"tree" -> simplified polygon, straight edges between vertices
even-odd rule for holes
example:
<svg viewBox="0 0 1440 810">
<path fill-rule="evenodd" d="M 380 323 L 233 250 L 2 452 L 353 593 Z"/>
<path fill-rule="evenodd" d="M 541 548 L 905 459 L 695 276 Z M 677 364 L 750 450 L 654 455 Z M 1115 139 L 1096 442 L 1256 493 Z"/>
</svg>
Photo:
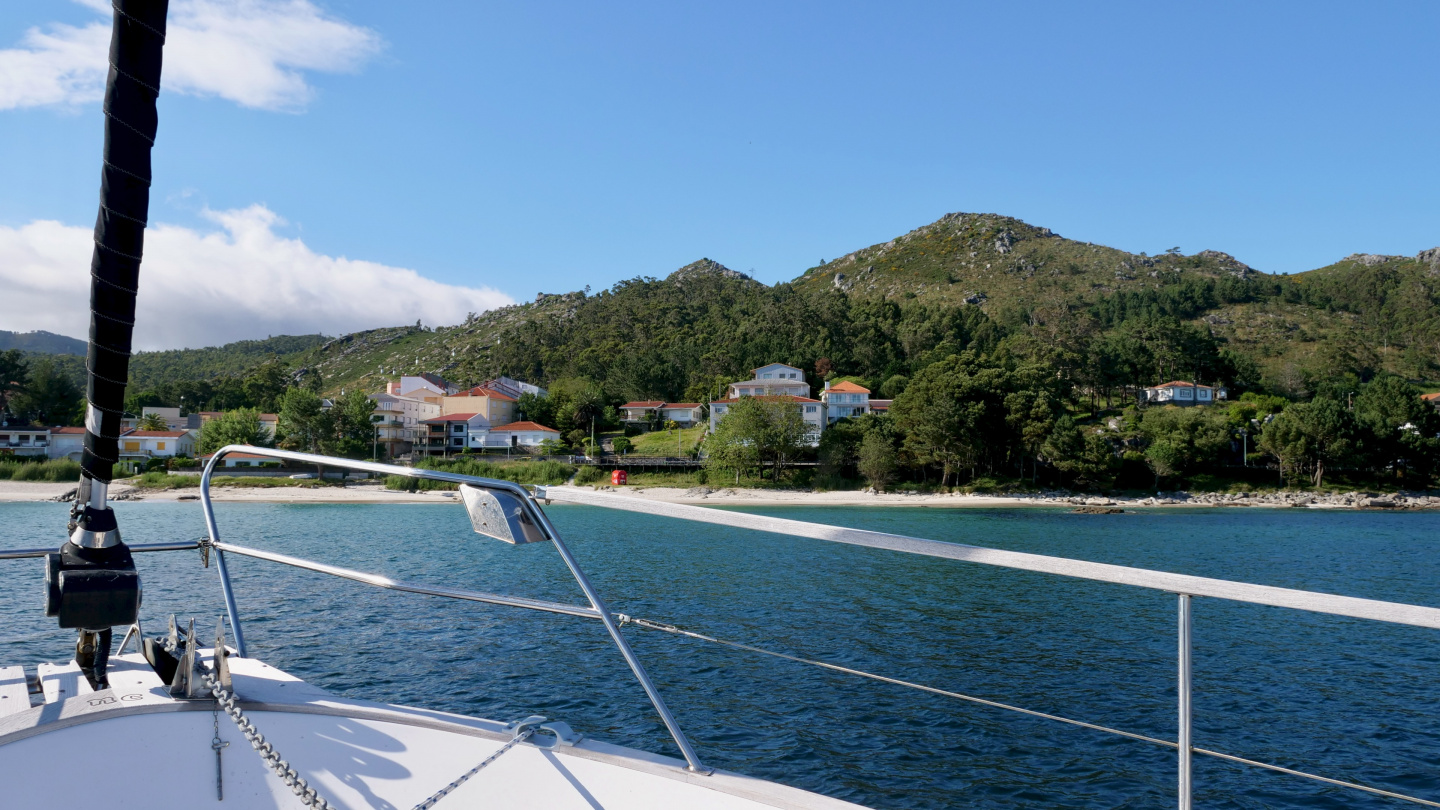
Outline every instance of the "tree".
<svg viewBox="0 0 1440 810">
<path fill-rule="evenodd" d="M 516 404 L 517 420 L 532 421 L 548 427 L 555 427 L 554 401 L 549 397 L 527 392 L 521 394 Z"/>
<path fill-rule="evenodd" d="M 163 416 L 158 413 L 151 413 L 142 415 L 137 424 L 137 427 L 142 430 L 155 431 L 164 431 L 169 429 L 169 425 Z"/>
<path fill-rule="evenodd" d="M 360 389 L 354 388 L 334 399 L 330 410 L 325 413 L 326 419 L 320 420 L 319 428 L 328 434 L 322 443 L 326 452 L 350 458 L 363 458 L 371 454 L 375 435 L 374 423 L 375 403 Z"/>
<path fill-rule="evenodd" d="M 1147 463 L 1156 476 L 1155 487 L 1159 488 L 1161 478 L 1185 474 L 1218 464 L 1230 447 L 1231 431 L 1228 412 L 1210 407 L 1195 407 L 1185 408 L 1169 406 L 1149 408 L 1143 411 L 1139 428 L 1148 442 L 1144 455 Z"/>
<path fill-rule="evenodd" d="M 1311 402 L 1291 405 L 1267 426 L 1260 439 L 1260 448 L 1273 454 L 1280 460 L 1282 475 L 1287 471 L 1309 473 L 1315 487 L 1321 487 L 1326 469 L 1348 462 L 1359 449 L 1355 420 L 1339 401 L 1328 398 L 1317 398 Z"/>
<path fill-rule="evenodd" d="M 734 403 L 705 444 L 709 455 L 707 464 L 715 468 L 733 470 L 738 478 L 741 471 L 767 466 L 771 468 L 773 478 L 778 480 L 787 465 L 814 444 L 816 437 L 814 426 L 804 420 L 799 405 L 779 398 L 743 397 Z"/>
<path fill-rule="evenodd" d="M 1440 415 L 1430 405 L 1419 398 L 1419 393 L 1407 381 L 1392 375 L 1382 375 L 1364 387 L 1354 401 L 1354 418 L 1363 432 L 1366 454 L 1376 474 L 1404 474 L 1414 485 L 1425 486 L 1432 476 L 1440 449 Z"/>
<path fill-rule="evenodd" d="M 212 453 L 228 445 L 243 445 L 263 447 L 269 446 L 272 439 L 268 431 L 259 421 L 260 411 L 252 408 L 241 408 L 224 412 L 219 416 L 202 423 L 199 439 L 199 452 L 203 454 Z"/>
<path fill-rule="evenodd" d="M 12 349 L 0 353 L 0 411 L 5 411 L 9 407 L 11 396 L 25 388 L 28 380 L 28 367 L 21 352 L 17 349 Z"/>
<path fill-rule="evenodd" d="M 9 406 L 12 413 L 42 424 L 70 424 L 79 422 L 82 402 L 81 392 L 65 373 L 51 359 L 40 359 L 29 368 L 25 387 L 9 397 Z"/>
<path fill-rule="evenodd" d="M 904 391 L 909 382 L 909 378 L 902 374 L 895 374 L 886 379 L 880 387 L 879 392 L 882 398 L 894 399 Z"/>
<path fill-rule="evenodd" d="M 1108 441 L 1095 429 L 1086 430 L 1077 426 L 1070 416 L 1064 415 L 1057 418 L 1051 434 L 1041 446 L 1041 456 L 1063 474 L 1082 487 L 1103 488 L 1109 486 L 1120 463 Z"/>
<path fill-rule="evenodd" d="M 314 452 L 320 451 L 326 435 L 326 427 L 320 397 L 308 388 L 292 387 L 287 389 L 281 399 L 278 415 L 278 444 L 287 449 Z"/>
<path fill-rule="evenodd" d="M 861 442 L 857 456 L 857 466 L 861 474 L 875 490 L 884 491 L 893 480 L 897 463 L 895 447 L 879 431 L 873 431 L 866 434 Z"/>
</svg>

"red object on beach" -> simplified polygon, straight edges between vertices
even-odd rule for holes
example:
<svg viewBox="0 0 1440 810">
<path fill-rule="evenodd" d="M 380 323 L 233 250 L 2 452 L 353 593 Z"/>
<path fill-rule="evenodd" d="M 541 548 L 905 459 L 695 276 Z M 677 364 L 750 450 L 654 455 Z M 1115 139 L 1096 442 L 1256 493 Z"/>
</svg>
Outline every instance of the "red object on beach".
<svg viewBox="0 0 1440 810">
<path fill-rule="evenodd" d="M 618 469 L 612 471 L 612 485 L 626 485 L 628 476 L 626 471 Z"/>
</svg>

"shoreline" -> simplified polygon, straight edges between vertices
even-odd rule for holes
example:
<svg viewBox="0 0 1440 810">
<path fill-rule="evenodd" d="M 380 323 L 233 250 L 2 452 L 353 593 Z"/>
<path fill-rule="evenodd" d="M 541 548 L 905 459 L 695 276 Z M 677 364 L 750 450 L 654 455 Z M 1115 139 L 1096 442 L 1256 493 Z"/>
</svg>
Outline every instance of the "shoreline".
<svg viewBox="0 0 1440 810">
<path fill-rule="evenodd" d="M 711 506 L 897 506 L 947 508 L 994 508 L 1065 507 L 1095 511 L 1135 508 L 1212 507 L 1415 510 L 1440 508 L 1440 497 L 1412 493 L 1378 495 L 1362 492 L 1331 494 L 1281 491 L 1255 494 L 1161 493 L 1162 497 L 1115 497 L 1054 492 L 1014 495 L 879 493 L 868 491 L 814 491 L 691 487 L 623 487 L 601 486 L 594 489 L 643 500 Z M 212 499 L 218 503 L 405 504 L 458 503 L 455 491 L 409 492 L 385 489 L 379 481 L 349 484 L 343 487 L 212 487 Z M 57 501 L 76 488 L 74 484 L 0 481 L 0 503 Z M 150 490 L 117 482 L 112 489 L 112 498 L 117 501 L 198 502 L 198 489 Z"/>
</svg>

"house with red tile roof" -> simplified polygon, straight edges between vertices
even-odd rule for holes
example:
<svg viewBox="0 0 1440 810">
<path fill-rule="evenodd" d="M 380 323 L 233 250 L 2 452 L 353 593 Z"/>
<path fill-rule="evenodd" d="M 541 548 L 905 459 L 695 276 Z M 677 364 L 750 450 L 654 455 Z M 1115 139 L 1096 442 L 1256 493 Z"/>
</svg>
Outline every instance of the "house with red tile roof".
<svg viewBox="0 0 1440 810">
<path fill-rule="evenodd" d="M 493 428 L 489 431 L 491 435 L 500 437 L 506 441 L 508 446 L 515 447 L 529 448 L 538 446 L 547 439 L 559 438 L 560 434 L 558 430 L 541 425 L 532 421 L 519 421 Z"/>
<path fill-rule="evenodd" d="M 1139 398 L 1141 404 L 1175 405 L 1179 406 L 1208 405 L 1227 398 L 1227 389 L 1214 387 L 1185 381 L 1173 381 L 1142 389 Z"/>
</svg>

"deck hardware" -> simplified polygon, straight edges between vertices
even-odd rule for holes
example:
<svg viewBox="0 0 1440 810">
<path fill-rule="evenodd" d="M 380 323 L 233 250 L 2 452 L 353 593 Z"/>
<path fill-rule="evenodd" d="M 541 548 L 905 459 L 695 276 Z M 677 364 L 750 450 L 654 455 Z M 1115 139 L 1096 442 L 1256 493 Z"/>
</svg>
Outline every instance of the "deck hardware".
<svg viewBox="0 0 1440 810">
<path fill-rule="evenodd" d="M 215 754 L 217 801 L 224 801 L 223 781 L 222 750 L 231 744 L 220 737 L 218 717 L 220 703 L 217 699 L 212 709 L 213 735 L 210 745 Z"/>
<path fill-rule="evenodd" d="M 224 619 L 223 615 L 217 618 L 215 640 L 212 652 L 213 667 L 216 678 L 224 689 L 232 689 L 232 681 L 228 664 L 229 652 L 225 644 Z"/>
</svg>

